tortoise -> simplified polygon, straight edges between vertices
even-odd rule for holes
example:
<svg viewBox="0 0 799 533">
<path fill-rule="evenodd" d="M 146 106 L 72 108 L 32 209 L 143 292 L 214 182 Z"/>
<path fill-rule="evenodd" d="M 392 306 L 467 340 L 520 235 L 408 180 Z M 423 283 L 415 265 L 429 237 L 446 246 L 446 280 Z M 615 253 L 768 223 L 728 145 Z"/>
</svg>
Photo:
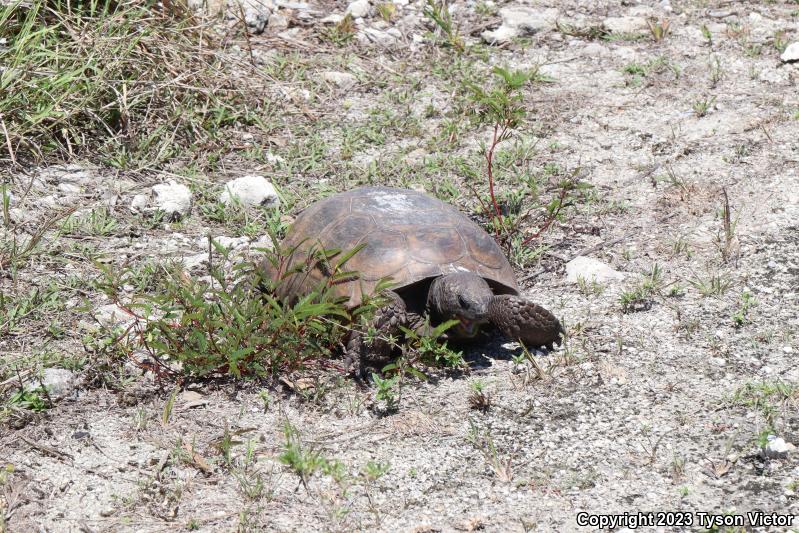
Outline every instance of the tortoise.
<svg viewBox="0 0 799 533">
<path fill-rule="evenodd" d="M 336 194 L 313 204 L 299 214 L 280 246 L 289 255 L 280 265 L 266 265 L 267 274 L 274 279 L 285 279 L 277 287 L 277 296 L 292 303 L 332 275 L 321 261 L 291 273 L 298 261 L 307 263 L 311 248 L 349 250 L 365 245 L 346 262 L 346 269 L 359 274 L 331 285 L 335 295 L 347 298 L 346 305 L 352 309 L 374 291 L 381 280 L 390 277 L 395 284 L 389 294 L 388 303 L 376 312 L 372 324 L 380 334 L 378 338 L 401 335 L 400 326 L 419 330 L 424 323 L 433 326 L 454 318 L 459 322 L 447 332 L 447 338 L 462 341 L 473 339 L 484 324 L 494 326 L 506 337 L 536 347 L 560 344 L 561 324 L 551 312 L 521 296 L 513 270 L 496 241 L 474 222 L 451 205 L 417 191 L 379 186 L 359 188 Z M 360 333 L 353 333 L 347 341 L 345 357 L 351 370 L 358 375 L 366 362 L 388 358 L 390 347 L 386 342 L 367 344 Z"/>
</svg>

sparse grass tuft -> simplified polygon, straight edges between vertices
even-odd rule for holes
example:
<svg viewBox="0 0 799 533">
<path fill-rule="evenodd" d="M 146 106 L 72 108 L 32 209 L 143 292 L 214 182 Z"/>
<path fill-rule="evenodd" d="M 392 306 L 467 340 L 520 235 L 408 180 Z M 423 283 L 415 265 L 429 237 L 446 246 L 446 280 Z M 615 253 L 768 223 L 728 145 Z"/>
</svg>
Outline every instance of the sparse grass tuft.
<svg viewBox="0 0 799 533">
<path fill-rule="evenodd" d="M 715 89 L 720 81 L 725 77 L 725 72 L 721 64 L 721 60 L 718 56 L 714 56 L 712 60 L 709 65 L 710 69 L 710 88 Z"/>
<path fill-rule="evenodd" d="M 622 72 L 631 76 L 627 83 L 629 86 L 638 86 L 644 83 L 645 79 L 650 85 L 656 81 L 655 75 L 661 75 L 669 72 L 673 75 L 675 79 L 681 76 L 681 67 L 664 56 L 660 56 L 651 60 L 645 64 L 639 63 L 631 63 L 623 67 Z"/>
<path fill-rule="evenodd" d="M 513 460 L 514 458 L 512 454 L 503 454 L 497 447 L 493 438 L 488 430 L 482 430 L 470 417 L 469 422 L 470 427 L 466 439 L 474 448 L 483 454 L 486 462 L 499 481 L 506 483 L 512 482 L 514 478 Z"/>
<path fill-rule="evenodd" d="M 469 406 L 473 409 L 485 412 L 489 410 L 491 403 L 490 395 L 485 390 L 485 383 L 481 380 L 476 380 L 470 383 L 471 392 L 468 398 Z"/>
<path fill-rule="evenodd" d="M 300 437 L 299 431 L 287 421 L 284 426 L 284 435 L 285 439 L 284 450 L 279 457 L 280 462 L 286 465 L 299 476 L 301 482 L 307 490 L 309 478 L 319 469 L 329 464 L 319 451 L 304 445 Z"/>
<path fill-rule="evenodd" d="M 734 283 L 726 274 L 720 273 L 716 273 L 714 274 L 709 274 L 707 278 L 695 277 L 694 279 L 688 280 L 691 285 L 699 291 L 701 295 L 705 297 L 712 296 L 719 296 L 724 294 L 732 287 Z"/>
<path fill-rule="evenodd" d="M 391 22 L 397 15 L 397 9 L 396 5 L 391 2 L 384 2 L 376 5 L 376 9 L 378 14 L 383 20 L 387 22 Z"/>
<path fill-rule="evenodd" d="M 723 202 L 721 209 L 720 217 L 722 221 L 722 231 L 718 232 L 716 240 L 723 260 L 726 263 L 737 257 L 738 250 L 736 232 L 738 218 L 732 219 L 729 197 L 726 188 L 722 188 Z"/>
<path fill-rule="evenodd" d="M 323 38 L 338 46 L 343 46 L 351 42 L 355 36 L 356 30 L 354 20 L 351 14 L 347 13 L 341 20 L 330 28 L 323 31 L 322 34 Z"/>
<path fill-rule="evenodd" d="M 712 32 L 709 29 L 704 23 L 700 28 L 702 35 L 707 42 L 708 46 L 712 46 L 713 42 Z"/>
<path fill-rule="evenodd" d="M 695 100 L 692 104 L 693 111 L 699 118 L 704 117 L 712 108 L 716 100 L 716 96 L 711 96 Z"/>
<path fill-rule="evenodd" d="M 757 305 L 757 302 L 751 294 L 751 293 L 745 290 L 741 295 L 741 299 L 740 306 L 732 316 L 732 320 L 735 327 L 739 328 L 745 325 L 749 320 L 749 310 L 753 307 Z"/>
<path fill-rule="evenodd" d="M 667 19 L 658 20 L 654 19 L 647 19 L 647 22 L 652 39 L 656 42 L 660 42 L 668 36 L 670 31 L 670 21 Z"/>
<path fill-rule="evenodd" d="M 594 278 L 588 280 L 580 275 L 577 280 L 578 289 L 580 293 L 586 296 L 599 296 L 605 291 L 605 286 Z"/>
<path fill-rule="evenodd" d="M 728 400 L 734 405 L 739 405 L 754 410 L 762 417 L 761 428 L 756 439 L 758 444 L 761 448 L 766 444 L 768 435 L 777 434 L 776 426 L 782 412 L 788 409 L 794 409 L 799 396 L 799 387 L 793 383 L 782 381 L 749 382 L 737 390 Z"/>
<path fill-rule="evenodd" d="M 650 309 L 653 302 L 653 296 L 659 293 L 663 283 L 661 267 L 656 263 L 648 273 L 646 273 L 641 281 L 637 286 L 625 291 L 620 295 L 619 302 L 624 313 L 643 311 Z"/>
<path fill-rule="evenodd" d="M 773 44 L 778 53 L 781 54 L 785 51 L 790 41 L 786 37 L 785 31 L 779 31 L 775 33 L 773 40 Z"/>
<path fill-rule="evenodd" d="M 464 40 L 455 24 L 449 11 L 449 3 L 445 0 L 427 0 L 423 13 L 428 19 L 432 21 L 442 36 L 444 45 L 454 50 L 459 53 L 465 52 L 466 48 Z"/>
<path fill-rule="evenodd" d="M 572 37 L 588 40 L 607 39 L 611 34 L 607 29 L 600 25 L 595 25 L 584 27 L 579 27 L 559 20 L 555 22 L 556 28 L 561 34 Z"/>
</svg>

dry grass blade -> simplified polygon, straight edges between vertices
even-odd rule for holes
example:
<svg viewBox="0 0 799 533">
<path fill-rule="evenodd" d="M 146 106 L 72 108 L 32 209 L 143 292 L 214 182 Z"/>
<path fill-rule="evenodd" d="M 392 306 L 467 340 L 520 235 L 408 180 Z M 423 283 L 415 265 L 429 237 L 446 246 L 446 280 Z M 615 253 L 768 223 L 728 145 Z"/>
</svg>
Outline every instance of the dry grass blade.
<svg viewBox="0 0 799 533">
<path fill-rule="evenodd" d="M 2 127 L 6 143 L 7 148 L 12 164 L 16 167 L 17 163 L 14 150 L 12 145 L 11 138 L 9 135 L 5 122 L 2 117 L 2 114 L 0 114 L 0 126 Z"/>
<path fill-rule="evenodd" d="M 185 441 L 182 446 L 184 450 L 188 453 L 191 458 L 192 464 L 205 475 L 209 475 L 213 473 L 213 469 L 211 467 L 203 457 L 194 449 L 193 445 Z"/>
<path fill-rule="evenodd" d="M 716 461 L 709 459 L 702 471 L 707 475 L 715 479 L 719 479 L 727 474 L 731 471 L 734 464 L 726 459 L 720 461 Z"/>
<path fill-rule="evenodd" d="M 723 261 L 726 263 L 737 256 L 739 251 L 738 241 L 736 235 L 736 229 L 737 221 L 732 220 L 730 204 L 726 187 L 722 189 L 723 201 L 721 216 L 722 220 L 722 228 L 723 234 L 718 236 L 719 246 Z"/>
<path fill-rule="evenodd" d="M 0 275 L 4 275 L 4 271 L 9 267 L 23 263 L 36 253 L 38 247 L 48 231 L 54 228 L 57 223 L 74 213 L 78 208 L 74 207 L 55 214 L 51 216 L 36 228 L 29 238 L 25 240 L 23 245 L 18 243 L 16 233 L 14 233 L 10 243 L 7 247 L 4 243 L 0 242 Z"/>
</svg>

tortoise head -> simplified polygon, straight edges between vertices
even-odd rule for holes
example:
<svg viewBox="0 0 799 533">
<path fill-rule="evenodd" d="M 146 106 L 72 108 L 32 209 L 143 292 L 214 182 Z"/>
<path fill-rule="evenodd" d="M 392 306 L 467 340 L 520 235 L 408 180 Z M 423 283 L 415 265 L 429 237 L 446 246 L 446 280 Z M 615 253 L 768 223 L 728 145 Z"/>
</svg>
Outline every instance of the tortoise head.
<svg viewBox="0 0 799 533">
<path fill-rule="evenodd" d="M 486 280 L 473 272 L 463 272 L 444 275 L 437 278 L 433 281 L 428 292 L 427 305 L 429 311 L 433 318 L 441 322 L 454 319 L 459 320 L 459 324 L 452 328 L 448 333 L 457 338 L 471 338 L 477 334 L 481 325 L 489 322 L 488 311 L 489 305 L 494 295 Z"/>
</svg>

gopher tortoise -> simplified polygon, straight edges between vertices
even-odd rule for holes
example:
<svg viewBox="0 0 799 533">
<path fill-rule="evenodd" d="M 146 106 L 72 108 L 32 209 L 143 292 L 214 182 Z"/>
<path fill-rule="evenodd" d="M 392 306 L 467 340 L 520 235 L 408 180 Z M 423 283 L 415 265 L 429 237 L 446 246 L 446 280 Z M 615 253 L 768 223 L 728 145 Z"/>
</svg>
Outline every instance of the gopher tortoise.
<svg viewBox="0 0 799 533">
<path fill-rule="evenodd" d="M 401 337 L 400 326 L 420 330 L 425 323 L 433 326 L 452 319 L 460 322 L 447 332 L 447 338 L 459 341 L 472 339 L 482 325 L 491 324 L 510 340 L 519 340 L 530 346 L 546 346 L 551 349 L 553 343 L 560 344 L 561 324 L 551 312 L 520 296 L 512 267 L 493 238 L 453 206 L 416 191 L 389 187 L 364 187 L 333 195 L 313 204 L 298 215 L 280 247 L 291 254 L 279 265 L 267 265 L 267 274 L 274 279 L 283 279 L 277 289 L 279 298 L 292 303 L 331 277 L 323 262 L 308 262 L 311 249 L 339 249 L 345 252 L 365 244 L 346 264 L 346 270 L 359 274 L 331 284 L 334 294 L 348 298 L 347 305 L 353 308 L 374 291 L 381 279 L 390 277 L 394 284 L 387 304 L 376 312 L 372 324 L 378 332 L 378 339 Z M 359 376 L 364 363 L 386 359 L 392 350 L 386 341 L 374 341 L 367 345 L 362 334 L 351 334 L 347 342 L 346 359 L 352 371 Z M 300 263 L 309 264 L 306 268 L 291 270 Z"/>
</svg>

